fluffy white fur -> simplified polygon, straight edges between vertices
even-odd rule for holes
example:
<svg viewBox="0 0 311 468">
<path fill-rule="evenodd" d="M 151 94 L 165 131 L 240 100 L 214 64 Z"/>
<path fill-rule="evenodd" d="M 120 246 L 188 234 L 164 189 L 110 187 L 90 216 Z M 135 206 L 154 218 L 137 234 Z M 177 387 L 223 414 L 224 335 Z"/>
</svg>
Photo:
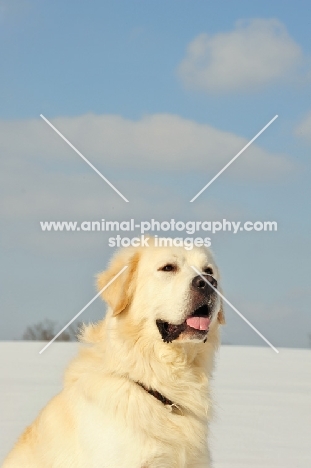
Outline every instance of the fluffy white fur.
<svg viewBox="0 0 311 468">
<path fill-rule="evenodd" d="M 195 248 L 189 252 L 181 248 L 150 248 L 124 249 L 116 254 L 107 270 L 98 276 L 98 285 L 100 289 L 121 270 L 125 264 L 129 267 L 102 294 L 109 306 L 105 319 L 97 324 L 86 326 L 81 334 L 82 344 L 78 355 L 68 367 L 62 392 L 53 398 L 41 412 L 32 425 L 27 428 L 3 464 L 4 468 L 207 468 L 211 466 L 208 444 L 208 423 L 211 413 L 209 386 L 215 351 L 218 345 L 218 327 L 224 321 L 219 298 L 217 301 L 206 343 L 182 335 L 171 343 L 163 342 L 156 324 L 157 318 L 174 323 L 181 323 L 189 313 L 191 301 L 191 282 L 195 275 L 191 264 L 201 271 L 208 265 L 213 267 L 215 279 L 219 279 L 218 271 L 209 251 L 204 248 Z M 138 385 L 137 381 L 160 392 L 179 406 L 182 413 L 172 411 Z M 175 263 L 177 271 L 172 273 L 159 270 L 165 263 Z"/>
</svg>

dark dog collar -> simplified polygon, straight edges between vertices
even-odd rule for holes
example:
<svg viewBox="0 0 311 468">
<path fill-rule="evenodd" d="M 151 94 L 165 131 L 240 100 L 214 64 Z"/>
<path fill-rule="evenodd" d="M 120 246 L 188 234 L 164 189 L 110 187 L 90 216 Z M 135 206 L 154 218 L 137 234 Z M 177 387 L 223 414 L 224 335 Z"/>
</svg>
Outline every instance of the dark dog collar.
<svg viewBox="0 0 311 468">
<path fill-rule="evenodd" d="M 183 415 L 182 409 L 178 405 L 174 403 L 159 392 L 155 390 L 145 387 L 145 385 L 140 382 L 134 382 L 137 384 L 142 388 L 148 393 L 158 400 L 164 405 L 172 412 L 174 412 L 177 414 Z"/>
</svg>

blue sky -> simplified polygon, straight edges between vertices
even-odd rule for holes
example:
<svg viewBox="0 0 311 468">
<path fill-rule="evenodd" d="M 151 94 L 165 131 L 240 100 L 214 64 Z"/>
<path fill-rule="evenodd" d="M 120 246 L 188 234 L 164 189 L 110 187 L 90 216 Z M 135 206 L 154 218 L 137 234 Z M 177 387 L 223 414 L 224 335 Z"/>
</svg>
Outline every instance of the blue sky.
<svg viewBox="0 0 311 468">
<path fill-rule="evenodd" d="M 311 46 L 309 26 L 310 2 L 274 2 L 140 1 L 48 2 L 13 0 L 0 0 L 0 48 L 2 68 L 0 78 L 0 130 L 2 205 L 2 316 L 1 339 L 19 338 L 28 324 L 48 317 L 63 325 L 95 295 L 93 275 L 104 267 L 112 252 L 107 246 L 107 236 L 96 234 L 41 233 L 39 220 L 127 219 L 131 218 L 192 219 L 277 220 L 279 225 L 278 233 L 219 234 L 213 237 L 212 246 L 221 268 L 225 295 L 243 313 L 277 346 L 308 346 L 308 335 L 311 331 L 309 274 L 311 105 Z M 53 122 L 131 201 L 127 206 L 111 190 L 38 116 L 42 113 Z M 192 205 L 188 201 L 277 113 L 278 118 L 255 143 Z M 225 340 L 232 343 L 261 345 L 260 339 L 228 309 L 228 324 L 224 332 Z M 97 301 L 84 315 L 85 320 L 100 318 L 105 307 Z"/>
</svg>

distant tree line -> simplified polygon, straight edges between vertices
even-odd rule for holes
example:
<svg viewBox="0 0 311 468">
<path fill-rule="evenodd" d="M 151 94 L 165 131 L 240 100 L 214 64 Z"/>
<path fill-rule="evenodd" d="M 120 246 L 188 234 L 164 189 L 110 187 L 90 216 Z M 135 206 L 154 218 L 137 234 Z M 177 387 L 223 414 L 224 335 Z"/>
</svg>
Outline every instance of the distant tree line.
<svg viewBox="0 0 311 468">
<path fill-rule="evenodd" d="M 28 326 L 22 336 L 22 340 L 39 341 L 48 341 L 52 340 L 55 336 L 63 327 L 56 322 L 48 319 L 42 321 L 32 325 Z M 82 322 L 75 322 L 70 325 L 57 337 L 55 341 L 63 341 L 67 342 L 72 341 L 77 341 L 77 335 L 82 324 Z"/>
</svg>

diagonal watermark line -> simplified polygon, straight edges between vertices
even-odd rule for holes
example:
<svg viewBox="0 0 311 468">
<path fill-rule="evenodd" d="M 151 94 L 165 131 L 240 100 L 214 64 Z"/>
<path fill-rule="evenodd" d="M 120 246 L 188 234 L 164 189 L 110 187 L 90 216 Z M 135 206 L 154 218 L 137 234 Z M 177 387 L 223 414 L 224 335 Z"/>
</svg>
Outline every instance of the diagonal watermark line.
<svg viewBox="0 0 311 468">
<path fill-rule="evenodd" d="M 244 146 L 242 150 L 231 159 L 211 180 L 189 201 L 191 202 L 195 201 L 219 176 L 241 155 L 265 130 L 278 118 L 278 115 L 274 115 L 276 116 L 267 123 L 255 136 Z"/>
<path fill-rule="evenodd" d="M 57 134 L 75 151 L 92 169 L 110 186 L 125 202 L 130 202 L 125 197 L 97 168 L 79 151 L 77 149 L 57 128 L 44 116 L 41 113 L 40 116 Z"/>
<path fill-rule="evenodd" d="M 57 333 L 51 341 L 40 350 L 39 354 L 42 354 L 56 339 L 68 326 L 72 323 L 100 296 L 102 292 L 106 290 L 125 270 L 125 269 L 129 267 L 126 265 L 97 293 L 83 308 L 72 319 Z"/>
<path fill-rule="evenodd" d="M 276 353 L 280 353 L 257 329 L 256 328 L 256 327 L 251 324 L 229 301 L 204 277 L 195 266 L 191 266 L 194 271 L 207 283 L 208 283 L 211 288 L 232 308 L 255 332 L 273 349 Z"/>
</svg>

